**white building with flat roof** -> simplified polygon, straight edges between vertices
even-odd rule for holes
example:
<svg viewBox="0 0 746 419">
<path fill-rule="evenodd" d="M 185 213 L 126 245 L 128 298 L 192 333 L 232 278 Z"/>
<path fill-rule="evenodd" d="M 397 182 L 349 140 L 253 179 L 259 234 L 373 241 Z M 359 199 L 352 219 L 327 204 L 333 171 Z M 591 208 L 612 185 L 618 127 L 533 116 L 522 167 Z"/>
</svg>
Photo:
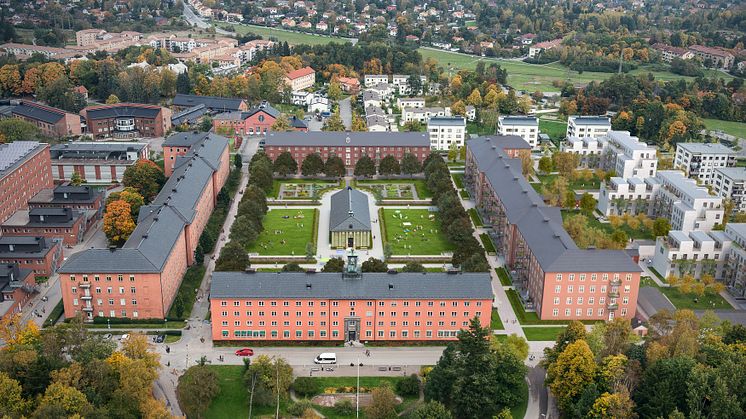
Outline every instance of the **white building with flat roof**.
<svg viewBox="0 0 746 419">
<path fill-rule="evenodd" d="M 712 183 L 714 176 L 714 169 L 722 167 L 731 167 L 736 165 L 736 152 L 722 144 L 718 143 L 678 143 L 673 163 L 673 167 L 684 171 L 688 177 L 696 179 L 707 185 Z"/>
<path fill-rule="evenodd" d="M 566 137 L 595 137 L 597 138 L 606 135 L 611 129 L 611 123 L 610 118 L 603 116 L 570 116 L 568 119 L 568 124 L 566 133 Z"/>
<path fill-rule="evenodd" d="M 673 230 L 665 237 L 658 237 L 656 241 L 656 248 L 653 258 L 652 265 L 658 273 L 665 277 L 672 275 L 680 277 L 689 274 L 699 278 L 704 274 L 709 274 L 718 279 L 722 279 L 734 238 L 722 231 L 714 231 L 706 232 L 697 230 L 688 232 Z"/>
<path fill-rule="evenodd" d="M 420 80 L 420 90 L 417 92 L 412 92 L 409 85 L 409 81 L 410 75 L 399 75 L 395 74 L 392 78 L 392 83 L 395 87 L 399 95 L 408 95 L 412 94 L 416 95 L 420 95 L 423 93 L 423 89 L 426 83 L 427 79 L 425 76 L 419 76 Z"/>
<path fill-rule="evenodd" d="M 397 98 L 397 106 L 399 109 L 408 108 L 425 108 L 425 99 L 421 97 L 415 97 L 413 98 Z"/>
<path fill-rule="evenodd" d="M 608 181 L 604 181 L 601 186 L 598 199 L 597 209 L 605 215 L 620 215 L 624 213 L 638 214 L 648 212 L 652 191 L 643 179 L 635 177 L 628 178 L 616 177 L 612 177 Z"/>
<path fill-rule="evenodd" d="M 448 107 L 432 107 L 414 108 L 404 107 L 401 112 L 400 124 L 403 125 L 408 122 L 415 121 L 425 124 L 433 117 L 451 117 L 451 109 Z"/>
<path fill-rule="evenodd" d="M 430 144 L 432 150 L 449 150 L 452 146 L 461 147 L 464 145 L 466 133 L 466 120 L 462 117 L 432 117 L 428 122 L 427 130 L 429 134 Z"/>
<path fill-rule="evenodd" d="M 734 206 L 733 211 L 738 212 L 746 212 L 746 167 L 719 167 L 714 170 L 714 178 L 712 183 L 713 191 L 716 195 L 724 199 L 730 199 Z"/>
<path fill-rule="evenodd" d="M 694 230 L 710 231 L 717 225 L 722 224 L 724 211 L 721 197 L 711 195 L 705 187 L 698 186 L 695 181 L 684 176 L 680 171 L 658 171 L 656 178 L 648 178 L 644 180 L 652 190 L 651 204 L 648 213 L 655 218 L 662 217 L 670 220 L 671 230 L 680 230 L 686 232 Z"/>
<path fill-rule="evenodd" d="M 726 285 L 728 291 L 733 295 L 740 298 L 746 297 L 746 223 L 728 223 L 725 228 L 725 234 L 733 240 L 731 247 L 723 273 L 723 281 Z"/>
<path fill-rule="evenodd" d="M 364 77 L 364 85 L 367 87 L 371 87 L 383 83 L 388 83 L 389 79 L 388 75 L 382 74 L 365 74 Z"/>
<path fill-rule="evenodd" d="M 498 135 L 516 135 L 524 139 L 530 145 L 532 149 L 538 149 L 539 142 L 538 137 L 539 133 L 538 118 L 526 116 L 500 116 L 498 119 Z"/>
<path fill-rule="evenodd" d="M 631 136 L 628 131 L 607 131 L 609 132 L 598 140 L 603 144 L 602 161 L 602 167 L 608 171 L 613 170 L 617 176 L 624 178 L 636 177 L 641 178 L 654 177 L 657 170 L 657 149 L 642 142 L 637 137 Z"/>
</svg>

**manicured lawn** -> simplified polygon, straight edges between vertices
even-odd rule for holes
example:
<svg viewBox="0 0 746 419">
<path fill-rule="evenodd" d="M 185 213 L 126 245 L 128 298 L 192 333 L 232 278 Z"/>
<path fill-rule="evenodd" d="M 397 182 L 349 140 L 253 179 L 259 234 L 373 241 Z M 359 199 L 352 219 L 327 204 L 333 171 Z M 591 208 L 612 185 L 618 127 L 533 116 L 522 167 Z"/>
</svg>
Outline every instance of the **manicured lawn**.
<svg viewBox="0 0 746 419">
<path fill-rule="evenodd" d="M 299 44 L 318 45 L 327 44 L 331 42 L 343 43 L 348 41 L 342 38 L 338 38 L 321 35 L 317 35 L 260 26 L 240 24 L 233 24 L 223 23 L 218 26 L 225 28 L 232 26 L 237 34 L 244 34 L 250 32 L 260 35 L 266 39 L 276 39 L 282 42 L 286 41 L 290 44 L 295 45 Z"/>
<path fill-rule="evenodd" d="M 493 308 L 492 310 L 490 328 L 493 330 L 500 330 L 504 329 L 504 327 L 499 315 L 499 314 L 496 308 Z"/>
<path fill-rule="evenodd" d="M 467 211 L 475 227 L 481 227 L 483 226 L 483 222 L 476 208 L 471 208 Z"/>
<path fill-rule="evenodd" d="M 49 315 L 43 324 L 43 326 L 47 327 L 49 326 L 53 326 L 62 315 L 64 311 L 64 305 L 61 299 L 56 306 L 51 310 Z"/>
<path fill-rule="evenodd" d="M 324 181 L 313 179 L 275 179 L 273 182 L 273 188 L 270 198 L 283 199 L 311 199 L 320 197 L 326 191 L 339 187 L 339 181 Z M 280 196 L 281 185 L 285 186 L 285 191 L 284 196 Z"/>
<path fill-rule="evenodd" d="M 466 126 L 467 132 L 472 135 L 478 135 L 482 136 L 487 135 L 494 135 L 496 131 L 496 127 L 488 126 L 484 124 L 473 121 L 469 121 Z"/>
<path fill-rule="evenodd" d="M 520 324 L 525 325 L 565 325 L 570 322 L 566 320 L 540 320 L 536 312 L 527 312 L 524 310 L 516 290 L 510 289 L 506 289 L 506 293 L 512 308 Z M 593 324 L 597 321 L 585 320 L 581 323 L 588 324 Z"/>
<path fill-rule="evenodd" d="M 386 242 L 390 244 L 394 255 L 439 255 L 445 251 L 451 251 L 455 248 L 448 240 L 440 225 L 434 212 L 430 212 L 426 209 L 404 209 L 398 210 L 382 208 Z"/>
<path fill-rule="evenodd" d="M 549 135 L 552 140 L 559 140 L 565 137 L 567 129 L 567 123 L 564 121 L 558 121 L 543 119 L 539 119 L 539 128 L 540 132 Z"/>
<path fill-rule="evenodd" d="M 244 367 L 241 365 L 208 365 L 207 367 L 214 371 L 217 375 L 219 380 L 220 390 L 219 394 L 214 398 L 204 416 L 207 419 L 230 419 L 238 417 L 249 417 L 249 408 L 248 404 L 249 400 L 247 388 L 243 378 L 243 371 Z M 252 416 L 269 416 L 274 417 L 276 406 L 258 406 L 254 405 L 252 411 Z M 285 412 L 287 405 L 286 400 L 281 400 L 280 407 L 281 414 Z"/>
<path fill-rule="evenodd" d="M 314 231 L 315 219 L 318 215 L 316 209 L 280 209 L 270 208 L 263 220 L 264 229 L 259 235 L 258 239 L 247 249 L 249 253 L 257 253 L 261 255 L 305 255 L 307 242 L 313 243 L 316 232 Z"/>
<path fill-rule="evenodd" d="M 317 382 L 321 393 L 323 393 L 325 388 L 356 387 L 357 377 L 353 376 L 348 377 L 313 377 L 313 380 Z M 369 388 L 379 387 L 385 383 L 389 383 L 394 390 L 398 382 L 403 380 L 406 377 L 393 376 L 395 377 L 380 377 L 360 376 L 360 387 Z"/>
<path fill-rule="evenodd" d="M 486 252 L 489 254 L 493 254 L 497 252 L 494 245 L 491 239 L 487 233 L 483 233 L 481 234 L 480 235 L 480 239 Z"/>
<path fill-rule="evenodd" d="M 714 131 L 722 131 L 728 134 L 742 138 L 746 138 L 746 123 L 740 122 L 730 121 L 726 121 L 714 119 L 703 119 L 706 129 Z"/>
<path fill-rule="evenodd" d="M 462 189 L 462 190 L 459 191 L 459 194 L 462 199 L 466 199 L 466 200 L 470 199 L 470 195 L 469 195 L 468 191 Z"/>
<path fill-rule="evenodd" d="M 523 330 L 526 335 L 526 339 L 529 341 L 555 341 L 558 335 L 564 331 L 566 327 L 524 327 Z"/>
<path fill-rule="evenodd" d="M 416 191 L 419 199 L 429 199 L 433 197 L 430 191 L 427 187 L 425 181 L 421 179 L 408 179 L 406 180 L 359 180 L 355 181 L 356 185 L 364 189 L 368 185 L 377 184 L 392 185 L 414 185 Z"/>
<path fill-rule="evenodd" d="M 462 189 L 464 188 L 463 183 L 463 173 L 453 173 L 452 176 L 457 189 Z"/>
<path fill-rule="evenodd" d="M 677 309 L 705 310 L 710 309 L 734 309 L 722 296 L 706 289 L 704 296 L 699 297 L 694 294 L 685 294 L 677 287 L 657 287 L 671 302 Z M 655 283 L 651 286 L 657 286 Z"/>
<path fill-rule="evenodd" d="M 510 409 L 512 418 L 517 419 L 523 419 L 526 414 L 529 394 L 528 387 L 528 383 L 524 380 L 520 386 L 522 397 L 519 403 L 514 407 Z"/>
<path fill-rule="evenodd" d="M 495 268 L 495 270 L 497 274 L 500 281 L 501 285 L 506 286 L 510 286 L 513 284 L 512 283 L 507 272 L 505 271 L 504 267 L 498 267 L 500 268 Z"/>
<path fill-rule="evenodd" d="M 594 228 L 600 229 L 608 233 L 612 233 L 616 230 L 610 223 L 602 223 L 595 218 L 594 216 L 588 215 L 580 211 L 572 210 L 562 210 L 562 214 L 563 220 L 570 216 L 580 214 L 585 215 L 588 221 L 588 226 Z M 642 224 L 636 229 L 632 229 L 625 223 L 619 228 L 627 234 L 627 236 L 633 239 L 641 239 L 654 240 L 655 238 L 653 232 L 645 228 Z"/>
</svg>

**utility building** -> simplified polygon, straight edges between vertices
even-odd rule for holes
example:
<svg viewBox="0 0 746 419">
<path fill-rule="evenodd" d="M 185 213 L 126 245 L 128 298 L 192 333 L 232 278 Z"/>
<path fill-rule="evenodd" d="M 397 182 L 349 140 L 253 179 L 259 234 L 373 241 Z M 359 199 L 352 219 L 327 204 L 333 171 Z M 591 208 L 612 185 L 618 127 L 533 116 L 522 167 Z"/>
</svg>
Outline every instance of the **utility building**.
<svg viewBox="0 0 746 419">
<path fill-rule="evenodd" d="M 368 195 L 348 187 L 347 188 L 332 195 L 329 227 L 331 246 L 337 248 L 367 248 L 371 247 L 371 223 L 369 211 Z"/>
</svg>

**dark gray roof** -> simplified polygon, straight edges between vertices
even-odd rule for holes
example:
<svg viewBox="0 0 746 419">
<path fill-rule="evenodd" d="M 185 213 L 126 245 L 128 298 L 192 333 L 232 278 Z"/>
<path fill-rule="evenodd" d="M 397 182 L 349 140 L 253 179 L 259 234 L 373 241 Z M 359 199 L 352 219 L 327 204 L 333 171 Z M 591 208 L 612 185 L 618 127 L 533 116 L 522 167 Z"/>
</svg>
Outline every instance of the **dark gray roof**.
<svg viewBox="0 0 746 419">
<path fill-rule="evenodd" d="M 203 140 L 210 134 L 206 132 L 191 131 L 193 132 L 180 132 L 174 133 L 166 138 L 163 143 L 163 146 L 190 147 L 195 144 Z"/>
<path fill-rule="evenodd" d="M 53 241 L 48 242 L 44 237 L 38 236 L 5 236 L 0 238 L 0 258 L 44 258 L 54 245 Z M 13 249 L 11 252 L 11 246 Z"/>
<path fill-rule="evenodd" d="M 180 125 L 183 123 L 193 123 L 208 112 L 207 107 L 203 104 L 199 104 L 197 105 L 186 109 L 173 115 L 171 121 L 173 125 Z"/>
<path fill-rule="evenodd" d="M 585 125 L 610 125 L 610 119 L 605 116 L 571 116 L 568 118 L 574 120 L 576 124 Z"/>
<path fill-rule="evenodd" d="M 123 103 L 118 104 L 92 107 L 84 109 L 87 119 L 106 119 L 120 117 L 126 117 L 147 118 L 151 119 L 156 118 L 163 108 L 153 105 Z"/>
<path fill-rule="evenodd" d="M 662 310 L 667 310 L 673 313 L 676 309 L 675 307 L 668 299 L 658 288 L 649 286 L 642 286 L 639 290 L 637 303 L 639 310 L 643 312 L 648 317 L 649 317 Z"/>
<path fill-rule="evenodd" d="M 465 118 L 461 117 L 443 117 L 437 116 L 429 119 L 428 125 L 439 126 L 460 126 L 465 127 L 466 123 Z"/>
<path fill-rule="evenodd" d="M 178 94 L 174 97 L 173 104 L 174 106 L 185 107 L 193 107 L 199 104 L 203 104 L 208 108 L 214 111 L 235 111 L 240 110 L 240 107 L 244 100 L 240 98 L 233 98 L 209 96 L 190 95 L 182 94 Z"/>
<path fill-rule="evenodd" d="M 126 248 L 113 250 L 103 249 L 90 249 L 76 253 L 70 256 L 59 270 L 60 273 L 86 273 L 90 272 L 107 273 L 127 272 L 136 273 L 156 273 L 160 272 L 160 268 L 153 265 L 139 250 Z"/>
<path fill-rule="evenodd" d="M 64 117 L 66 113 L 64 110 L 35 104 L 23 101 L 12 109 L 12 113 L 18 115 L 31 119 L 38 120 L 50 124 L 54 124 Z"/>
<path fill-rule="evenodd" d="M 371 226 L 368 199 L 367 195 L 348 186 L 347 188 L 336 193 L 331 196 L 330 220 L 329 227 L 330 231 L 371 231 Z"/>
<path fill-rule="evenodd" d="M 503 149 L 530 149 L 531 147 L 529 143 L 519 136 L 515 135 L 497 135 L 493 136 L 486 136 L 481 138 L 486 138 L 490 140 L 492 144 Z"/>
<path fill-rule="evenodd" d="M 148 145 L 144 143 L 120 142 L 122 143 L 106 142 L 70 142 L 62 144 L 52 145 L 50 149 L 51 161 L 69 159 L 82 159 L 105 160 L 127 161 L 128 157 L 127 152 L 139 152 Z"/>
<path fill-rule="evenodd" d="M 511 125 L 533 125 L 538 126 L 538 118 L 534 117 L 522 116 L 504 116 L 499 118 L 500 123 L 503 123 Z"/>
<path fill-rule="evenodd" d="M 254 273 L 232 272 L 214 272 L 212 276 L 210 298 L 317 298 L 340 299 L 392 299 L 397 298 L 420 299 L 493 299 L 490 274 L 484 273 L 447 274 L 443 273 L 400 273 L 396 274 L 376 273 L 365 273 L 357 279 L 345 279 L 340 273 L 278 273 L 260 272 Z"/>
<path fill-rule="evenodd" d="M 396 146 L 409 147 L 414 146 L 429 147 L 430 143 L 426 133 L 414 132 L 332 132 L 310 131 L 308 132 L 270 132 L 265 139 L 265 146 L 360 146 Z"/>
<path fill-rule="evenodd" d="M 304 120 L 300 119 L 295 116 L 293 116 L 290 120 L 291 126 L 293 126 L 293 128 L 300 129 L 307 129 L 308 127 Z"/>
</svg>

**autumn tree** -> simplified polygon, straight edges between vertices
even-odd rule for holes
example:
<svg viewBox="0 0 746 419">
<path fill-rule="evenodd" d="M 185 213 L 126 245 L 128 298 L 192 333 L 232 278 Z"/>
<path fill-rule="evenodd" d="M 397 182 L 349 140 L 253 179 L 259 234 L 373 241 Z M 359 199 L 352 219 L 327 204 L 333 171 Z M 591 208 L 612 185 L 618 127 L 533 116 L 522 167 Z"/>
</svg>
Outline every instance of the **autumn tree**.
<svg viewBox="0 0 746 419">
<path fill-rule="evenodd" d="M 352 117 L 351 130 L 354 132 L 367 132 L 367 124 L 364 118 L 360 117 L 357 113 L 353 113 Z"/>
<path fill-rule="evenodd" d="M 586 192 L 581 197 L 579 207 L 585 212 L 591 214 L 595 209 L 597 204 L 597 200 L 593 196 Z"/>
<path fill-rule="evenodd" d="M 552 160 L 549 156 L 544 156 L 539 159 L 538 168 L 540 172 L 547 174 L 553 171 L 554 169 L 553 165 Z"/>
<path fill-rule="evenodd" d="M 670 222 L 665 218 L 660 217 L 656 219 L 653 224 L 653 232 L 656 237 L 667 236 L 671 228 Z"/>
<path fill-rule="evenodd" d="M 464 116 L 466 116 L 466 108 L 464 102 L 460 100 L 458 100 L 451 105 L 451 111 L 453 115 Z"/>
<path fill-rule="evenodd" d="M 156 196 L 165 182 L 165 176 L 161 168 L 152 161 L 141 159 L 136 164 L 129 167 L 125 170 L 123 177 L 122 182 L 125 187 L 131 187 L 138 191 L 143 197 L 146 203 L 151 202 Z"/>
<path fill-rule="evenodd" d="M 107 205 L 104 216 L 103 227 L 104 232 L 108 240 L 113 244 L 120 246 L 126 241 L 134 230 L 136 225 L 133 219 L 130 204 L 125 201 L 121 200 L 114 201 Z"/>
<path fill-rule="evenodd" d="M 347 130 L 338 112 L 336 112 L 327 118 L 323 125 L 322 130 L 325 131 L 334 131 L 338 132 Z"/>
<path fill-rule="evenodd" d="M 327 94 L 329 99 L 333 101 L 337 101 L 341 99 L 343 93 L 341 87 L 339 83 L 336 79 L 333 79 L 330 84 L 328 90 Z"/>
<path fill-rule="evenodd" d="M 284 132 L 293 131 L 293 128 L 291 124 L 289 119 L 286 114 L 282 113 L 276 119 L 272 125 L 270 129 L 277 132 Z"/>
<path fill-rule="evenodd" d="M 547 383 L 553 394 L 558 400 L 561 407 L 565 409 L 569 408 L 575 397 L 580 394 L 585 387 L 593 382 L 596 371 L 596 365 L 594 359 L 593 354 L 585 340 L 579 340 L 569 344 L 559 355 L 556 361 L 550 365 L 547 371 Z"/>
<path fill-rule="evenodd" d="M 479 90 L 475 88 L 468 97 L 467 99 L 467 103 L 476 107 L 478 107 L 482 105 L 482 98 L 481 94 Z"/>
<path fill-rule="evenodd" d="M 552 154 L 552 160 L 553 166 L 560 174 L 562 176 L 566 178 L 572 178 L 573 172 L 577 167 L 579 163 L 579 157 L 577 154 L 565 152 L 560 152 Z"/>
<path fill-rule="evenodd" d="M 396 411 L 396 397 L 392 389 L 387 386 L 375 387 L 371 394 L 372 399 L 370 404 L 365 409 L 366 417 L 373 419 L 396 419 L 398 415 Z"/>
</svg>

